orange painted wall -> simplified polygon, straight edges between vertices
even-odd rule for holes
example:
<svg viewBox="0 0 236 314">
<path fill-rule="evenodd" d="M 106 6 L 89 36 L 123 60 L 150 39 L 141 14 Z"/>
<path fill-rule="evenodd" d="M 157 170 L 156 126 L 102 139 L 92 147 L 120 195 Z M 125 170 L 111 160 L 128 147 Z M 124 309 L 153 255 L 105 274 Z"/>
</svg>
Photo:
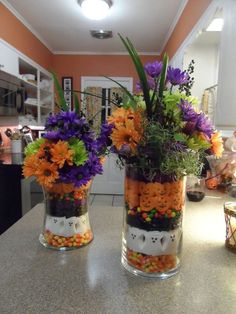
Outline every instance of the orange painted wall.
<svg viewBox="0 0 236 314">
<path fill-rule="evenodd" d="M 80 90 L 81 76 L 99 76 L 106 75 L 104 76 L 127 77 L 134 77 L 134 86 L 138 80 L 135 69 L 129 56 L 125 55 L 55 55 L 53 59 L 53 70 L 57 73 L 58 77 L 67 76 L 73 76 L 73 86 L 75 90 Z M 144 65 L 146 62 L 153 61 L 159 59 L 159 56 L 142 56 L 141 58 Z"/>
<path fill-rule="evenodd" d="M 213 0 L 189 0 L 183 11 L 181 16 L 165 47 L 164 48 L 162 53 L 167 52 L 169 58 L 172 58 L 176 51 L 177 51 L 181 44 L 187 36 L 191 31 L 202 15 L 212 1 Z"/>
<path fill-rule="evenodd" d="M 0 37 L 19 50 L 33 60 L 48 70 L 51 67 L 52 63 L 53 54 L 19 21 L 3 4 L 0 4 Z"/>
</svg>

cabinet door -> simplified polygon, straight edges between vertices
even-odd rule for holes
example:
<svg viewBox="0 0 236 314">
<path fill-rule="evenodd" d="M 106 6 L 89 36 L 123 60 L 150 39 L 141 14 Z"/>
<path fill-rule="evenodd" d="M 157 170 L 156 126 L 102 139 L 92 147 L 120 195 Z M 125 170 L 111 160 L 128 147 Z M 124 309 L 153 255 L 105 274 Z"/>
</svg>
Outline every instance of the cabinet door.
<svg viewBox="0 0 236 314">
<path fill-rule="evenodd" d="M 0 42 L 0 70 L 4 71 L 13 75 L 17 76 L 19 75 L 18 62 L 18 57 L 17 53 L 6 45 L 4 43 Z"/>
</svg>

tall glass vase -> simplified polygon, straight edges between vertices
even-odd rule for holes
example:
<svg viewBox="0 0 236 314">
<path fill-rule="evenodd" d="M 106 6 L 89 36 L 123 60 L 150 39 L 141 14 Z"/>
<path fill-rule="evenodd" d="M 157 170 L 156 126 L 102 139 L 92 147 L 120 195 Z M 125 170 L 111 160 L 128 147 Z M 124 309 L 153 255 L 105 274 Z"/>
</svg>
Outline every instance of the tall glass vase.
<svg viewBox="0 0 236 314">
<path fill-rule="evenodd" d="M 181 261 L 182 237 L 182 223 L 185 200 L 185 179 L 175 181 L 168 177 L 164 178 L 156 175 L 154 170 L 148 169 L 144 170 L 127 164 L 125 178 L 125 197 L 124 216 L 122 238 L 122 265 L 129 271 L 134 274 L 149 277 L 167 278 L 177 273 L 179 269 Z"/>
<path fill-rule="evenodd" d="M 87 244 L 92 241 L 93 237 L 89 221 L 88 210 L 89 185 L 85 186 L 82 188 L 74 188 L 72 184 L 56 183 L 50 189 L 44 190 L 44 200 L 45 210 L 43 230 L 39 238 L 41 244 L 48 248 L 59 250 L 69 250 L 76 249 Z"/>
</svg>

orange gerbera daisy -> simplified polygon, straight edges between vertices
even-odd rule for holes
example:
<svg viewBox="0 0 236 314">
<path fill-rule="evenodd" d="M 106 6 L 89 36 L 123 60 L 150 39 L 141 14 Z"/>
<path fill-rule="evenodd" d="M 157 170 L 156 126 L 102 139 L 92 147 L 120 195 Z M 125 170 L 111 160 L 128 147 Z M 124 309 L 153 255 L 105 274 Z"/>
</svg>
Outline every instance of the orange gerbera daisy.
<svg viewBox="0 0 236 314">
<path fill-rule="evenodd" d="M 122 145 L 126 145 L 125 144 L 129 145 L 130 148 L 133 153 L 135 152 L 137 144 L 140 140 L 141 138 L 141 134 L 134 129 L 134 125 L 132 120 L 127 120 L 125 126 L 120 125 L 113 129 L 111 136 L 113 143 L 119 151 L 121 149 Z"/>
<path fill-rule="evenodd" d="M 112 113 L 112 115 L 108 117 L 108 123 L 116 124 L 123 123 L 124 123 L 127 118 L 133 118 L 133 110 L 131 109 L 125 109 L 122 107 L 117 109 Z"/>
<path fill-rule="evenodd" d="M 87 184 L 80 186 L 82 187 L 76 188 L 74 190 L 74 198 L 76 199 L 80 199 L 84 198 L 84 197 L 91 185 L 92 181 L 90 180 Z"/>
<path fill-rule="evenodd" d="M 73 165 L 73 151 L 70 149 L 69 148 L 68 143 L 60 140 L 55 144 L 54 143 L 51 149 L 50 150 L 51 155 L 52 153 L 52 158 L 51 156 L 52 161 L 56 163 L 57 164 L 59 168 L 61 168 L 63 167 L 65 162 L 66 162 L 70 165 Z"/>
<path fill-rule="evenodd" d="M 32 154 L 34 155 L 27 156 L 24 160 L 23 175 L 26 177 L 34 176 L 37 170 L 38 170 L 39 160 L 37 156 L 37 155 Z"/>
<path fill-rule="evenodd" d="M 59 174 L 57 170 L 57 165 L 44 160 L 41 160 L 41 161 L 35 174 L 37 178 L 37 181 L 47 189 L 50 189 L 55 181 L 59 176 Z"/>
<path fill-rule="evenodd" d="M 45 157 L 45 153 L 48 151 L 49 152 L 52 146 L 52 143 L 46 140 L 45 141 L 45 142 L 41 144 L 39 149 L 37 153 L 37 155 L 40 159 L 41 158 Z"/>
<path fill-rule="evenodd" d="M 220 132 L 216 132 L 212 134 L 211 138 L 211 142 L 212 146 L 211 149 L 213 153 L 214 153 L 216 157 L 221 157 L 224 149 L 223 148 L 223 143 Z"/>
<path fill-rule="evenodd" d="M 138 111 L 133 112 L 133 114 L 132 115 L 128 115 L 128 119 L 133 119 L 134 127 L 141 135 L 143 132 L 143 125 L 144 121 L 143 114 L 143 110 L 141 109 L 136 110 Z"/>
</svg>

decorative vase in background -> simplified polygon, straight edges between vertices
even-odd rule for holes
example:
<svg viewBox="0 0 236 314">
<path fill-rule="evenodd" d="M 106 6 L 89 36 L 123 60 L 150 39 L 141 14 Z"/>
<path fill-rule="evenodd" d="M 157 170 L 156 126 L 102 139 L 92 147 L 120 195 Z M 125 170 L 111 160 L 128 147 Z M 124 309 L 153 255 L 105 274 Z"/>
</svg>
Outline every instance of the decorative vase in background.
<svg viewBox="0 0 236 314">
<path fill-rule="evenodd" d="M 185 199 L 185 179 L 177 181 L 167 181 L 163 183 L 158 182 L 156 178 L 150 178 L 143 170 L 132 165 L 126 165 L 124 221 L 122 239 L 122 263 L 125 268 L 133 274 L 151 277 L 167 278 L 177 273 L 180 266 L 180 262 L 182 245 L 182 222 Z"/>
<path fill-rule="evenodd" d="M 74 188 L 72 184 L 55 183 L 50 190 L 44 190 L 44 195 L 45 213 L 43 231 L 39 238 L 40 242 L 46 247 L 58 250 L 68 250 L 75 249 L 88 244 L 93 238 L 93 234 L 91 230 L 88 213 L 88 204 L 89 190 L 90 183 L 82 188 Z"/>
<path fill-rule="evenodd" d="M 22 141 L 21 139 L 17 139 L 17 140 L 12 139 L 11 142 L 11 153 L 18 154 L 18 153 L 22 153 Z"/>
</svg>

